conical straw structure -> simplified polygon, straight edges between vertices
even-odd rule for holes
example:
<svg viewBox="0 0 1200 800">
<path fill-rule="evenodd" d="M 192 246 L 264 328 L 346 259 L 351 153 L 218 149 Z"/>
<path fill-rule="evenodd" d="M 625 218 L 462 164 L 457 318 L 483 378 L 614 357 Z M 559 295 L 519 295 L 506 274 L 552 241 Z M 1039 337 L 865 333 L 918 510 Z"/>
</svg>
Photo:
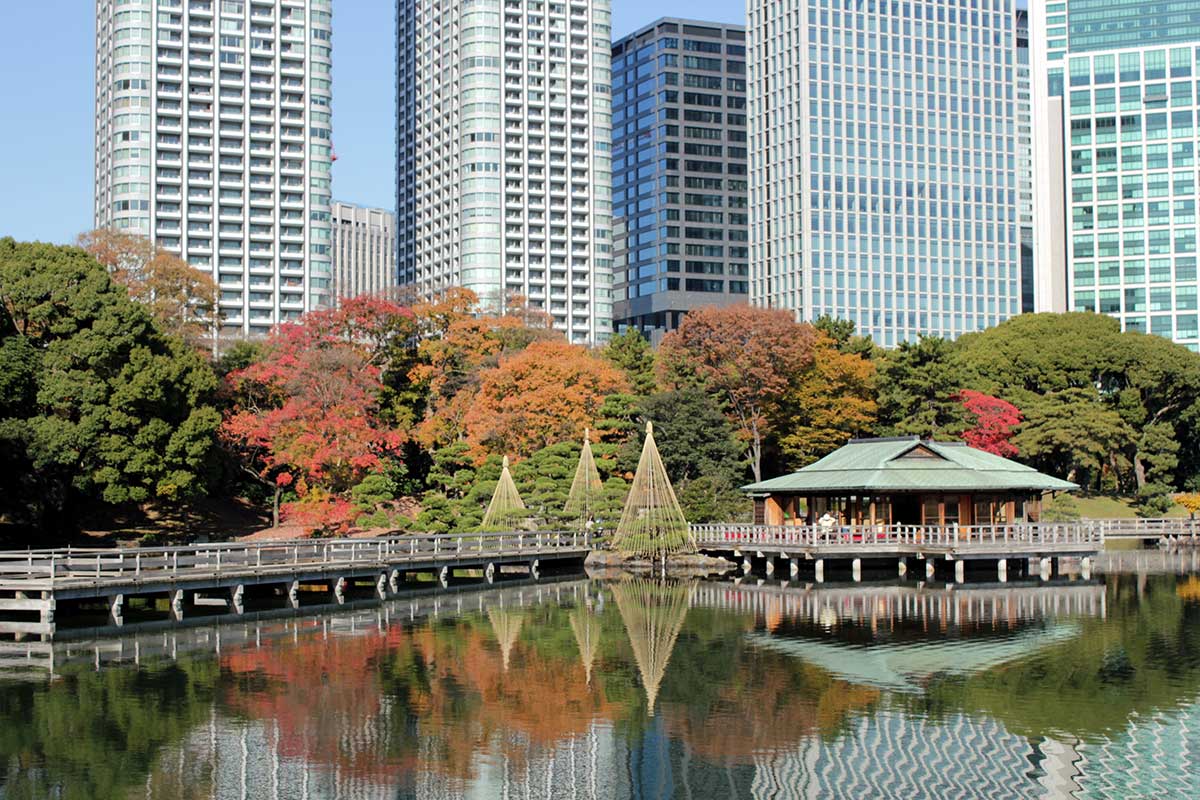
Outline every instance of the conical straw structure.
<svg viewBox="0 0 1200 800">
<path fill-rule="evenodd" d="M 670 658 L 690 605 L 695 586 L 694 582 L 679 583 L 663 582 L 642 578 L 627 578 L 613 588 L 613 592 L 632 647 L 646 693 L 649 715 L 654 716 L 657 695 Z"/>
<path fill-rule="evenodd" d="M 496 607 L 488 608 L 488 616 L 501 651 L 503 668 L 506 672 L 509 666 L 512 649 L 516 642 L 524 619 L 522 615 Z"/>
<path fill-rule="evenodd" d="M 570 624 L 580 651 L 580 657 L 584 667 L 587 682 L 590 686 L 592 671 L 599 644 L 600 634 L 600 622 L 596 617 L 582 608 L 575 608 L 569 615 Z"/>
<path fill-rule="evenodd" d="M 510 473 L 508 457 L 504 456 L 502 464 L 502 471 L 480 527 L 484 530 L 500 530 L 513 527 L 526 517 L 526 507 L 520 496 Z"/>
<path fill-rule="evenodd" d="M 602 490 L 602 483 L 594 459 L 590 444 L 590 430 L 585 430 L 581 454 L 564 509 L 565 514 L 576 517 L 584 526 L 594 515 L 594 508 Z"/>
<path fill-rule="evenodd" d="M 635 476 L 627 498 L 623 513 L 613 538 L 613 547 L 621 553 L 655 559 L 674 553 L 695 550 L 695 542 L 677 499 L 654 440 L 652 423 L 648 422 L 646 436 Z"/>
</svg>

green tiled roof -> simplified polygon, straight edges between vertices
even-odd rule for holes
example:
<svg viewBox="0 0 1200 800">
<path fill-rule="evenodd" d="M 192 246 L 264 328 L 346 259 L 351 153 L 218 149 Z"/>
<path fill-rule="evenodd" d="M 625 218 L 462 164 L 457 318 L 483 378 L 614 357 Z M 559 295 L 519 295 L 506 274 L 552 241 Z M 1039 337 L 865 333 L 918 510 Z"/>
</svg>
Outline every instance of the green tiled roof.
<svg viewBox="0 0 1200 800">
<path fill-rule="evenodd" d="M 1046 475 L 1020 463 L 958 443 L 922 441 L 915 438 L 854 440 L 836 451 L 797 472 L 742 487 L 748 493 L 854 491 L 883 493 L 913 491 L 982 492 L 991 491 L 1048 491 L 1073 490 L 1079 488 L 1076 484 Z"/>
</svg>

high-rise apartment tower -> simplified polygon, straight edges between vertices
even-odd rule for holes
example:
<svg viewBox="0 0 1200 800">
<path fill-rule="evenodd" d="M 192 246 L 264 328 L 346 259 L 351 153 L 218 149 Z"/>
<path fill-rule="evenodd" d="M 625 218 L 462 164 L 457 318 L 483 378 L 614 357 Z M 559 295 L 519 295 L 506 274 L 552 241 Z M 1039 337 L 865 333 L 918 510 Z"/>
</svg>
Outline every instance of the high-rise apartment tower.
<svg viewBox="0 0 1200 800">
<path fill-rule="evenodd" d="M 677 19 L 660 19 L 613 44 L 613 152 L 615 273 L 615 320 L 617 328 L 634 327 L 653 338 L 678 326 L 679 319 L 692 308 L 748 301 L 748 191 L 747 180 L 745 34 L 742 26 Z"/>
<path fill-rule="evenodd" d="M 219 285 L 224 332 L 233 335 L 263 335 L 275 324 L 331 302 L 331 0 L 96 0 L 95 226 L 146 235 L 196 268 L 210 272 Z"/>
<path fill-rule="evenodd" d="M 428 295 L 459 285 L 474 290 L 486 307 L 501 308 L 515 295 L 549 314 L 555 326 L 577 342 L 602 341 L 612 330 L 610 15 L 608 0 L 397 0 L 397 172 L 398 268 L 401 281 Z"/>
<path fill-rule="evenodd" d="M 754 304 L 793 310 L 804 321 L 827 315 L 851 321 L 885 347 L 927 333 L 951 337 L 990 326 L 1020 312 L 1020 242 L 1018 214 L 1015 0 L 919 0 L 846 3 L 841 0 L 766 0 L 749 4 L 748 53 L 750 115 L 750 295 Z"/>
</svg>

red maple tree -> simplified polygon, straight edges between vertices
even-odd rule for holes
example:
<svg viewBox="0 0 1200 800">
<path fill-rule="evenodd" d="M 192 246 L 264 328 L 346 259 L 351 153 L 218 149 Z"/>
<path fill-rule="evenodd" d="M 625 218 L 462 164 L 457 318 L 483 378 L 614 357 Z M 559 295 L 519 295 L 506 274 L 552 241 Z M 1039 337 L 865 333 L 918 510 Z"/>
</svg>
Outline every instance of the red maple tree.
<svg viewBox="0 0 1200 800">
<path fill-rule="evenodd" d="M 1022 419 L 1022 413 L 1015 405 L 994 396 L 972 390 L 963 390 L 957 396 L 966 412 L 974 418 L 975 426 L 964 431 L 963 438 L 967 444 L 978 449 L 1003 457 L 1011 457 L 1017 454 L 1017 449 L 1010 441 Z"/>
<path fill-rule="evenodd" d="M 274 490 L 273 521 L 278 525 L 281 493 L 290 487 L 301 500 L 291 506 L 292 517 L 311 529 L 345 527 L 353 516 L 350 504 L 341 496 L 401 446 L 404 436 L 379 421 L 378 399 L 383 387 L 381 379 L 388 341 L 410 323 L 411 313 L 404 307 L 376 298 L 357 298 L 338 308 L 309 313 L 298 322 L 281 325 L 273 332 L 260 359 L 226 378 L 237 401 L 220 429 L 224 440 L 240 456 L 245 469 Z"/>
</svg>

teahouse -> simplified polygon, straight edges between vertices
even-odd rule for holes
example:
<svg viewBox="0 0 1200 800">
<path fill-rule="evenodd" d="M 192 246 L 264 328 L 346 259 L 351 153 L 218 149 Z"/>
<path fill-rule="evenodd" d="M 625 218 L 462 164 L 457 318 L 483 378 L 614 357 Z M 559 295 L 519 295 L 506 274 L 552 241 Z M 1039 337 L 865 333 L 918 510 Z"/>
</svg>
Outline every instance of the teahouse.
<svg viewBox="0 0 1200 800">
<path fill-rule="evenodd" d="M 1077 485 L 1042 473 L 1014 461 L 956 442 L 921 441 L 918 437 L 856 439 L 818 461 L 794 473 L 742 487 L 755 500 L 755 525 L 813 525 L 828 512 L 842 525 L 884 525 L 975 526 L 1038 521 L 1044 493 L 1078 489 Z"/>
</svg>

